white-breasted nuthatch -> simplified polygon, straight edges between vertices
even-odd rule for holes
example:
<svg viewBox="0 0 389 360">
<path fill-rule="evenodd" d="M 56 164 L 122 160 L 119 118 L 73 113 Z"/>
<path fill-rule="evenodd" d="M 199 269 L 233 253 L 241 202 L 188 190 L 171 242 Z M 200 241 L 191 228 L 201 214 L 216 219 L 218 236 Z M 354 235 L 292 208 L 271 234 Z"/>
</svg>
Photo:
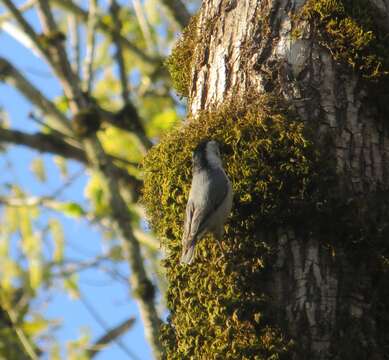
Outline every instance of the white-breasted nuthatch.
<svg viewBox="0 0 389 360">
<path fill-rule="evenodd" d="M 189 264 L 193 261 L 195 245 L 205 234 L 209 232 L 213 234 L 217 241 L 221 240 L 224 232 L 224 225 L 232 207 L 233 193 L 231 183 L 223 168 L 220 154 L 219 145 L 215 140 L 209 141 L 202 141 L 196 148 L 193 153 L 193 159 L 192 182 L 186 209 L 186 215 L 184 227 L 184 232 L 182 240 L 182 248 L 181 263 Z"/>
</svg>

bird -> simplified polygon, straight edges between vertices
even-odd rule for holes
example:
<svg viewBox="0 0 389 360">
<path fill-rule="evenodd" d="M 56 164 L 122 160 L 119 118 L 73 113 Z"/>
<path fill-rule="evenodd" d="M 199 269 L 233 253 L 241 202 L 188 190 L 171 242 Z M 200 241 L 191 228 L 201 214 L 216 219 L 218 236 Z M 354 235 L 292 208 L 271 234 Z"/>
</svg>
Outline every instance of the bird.
<svg viewBox="0 0 389 360">
<path fill-rule="evenodd" d="M 180 264 L 191 264 L 194 258 L 195 252 L 195 245 L 208 233 L 212 233 L 219 244 L 224 234 L 224 225 L 232 209 L 233 197 L 233 192 L 231 182 L 224 170 L 220 154 L 219 143 L 214 140 L 203 140 L 198 144 L 193 153 L 192 160 L 192 181 L 187 204 L 182 241 L 182 252 L 180 260 Z"/>
</svg>

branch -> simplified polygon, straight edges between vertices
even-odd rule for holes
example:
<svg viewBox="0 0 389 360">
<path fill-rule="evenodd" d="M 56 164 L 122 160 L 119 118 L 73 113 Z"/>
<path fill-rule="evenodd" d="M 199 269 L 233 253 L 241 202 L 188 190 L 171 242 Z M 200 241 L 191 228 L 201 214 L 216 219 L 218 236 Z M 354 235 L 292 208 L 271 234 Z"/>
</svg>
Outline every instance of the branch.
<svg viewBox="0 0 389 360">
<path fill-rule="evenodd" d="M 71 14 L 67 16 L 68 30 L 70 37 L 70 45 L 72 50 L 71 53 L 72 57 L 71 64 L 73 71 L 77 76 L 80 76 L 81 55 L 80 52 L 80 34 L 78 21 L 74 15 Z"/>
<path fill-rule="evenodd" d="M 64 140 L 76 146 L 75 140 L 71 140 L 73 133 L 69 122 L 64 114 L 58 110 L 56 106 L 48 99 L 30 82 L 9 62 L 5 59 L 0 57 L 0 80 L 17 89 L 32 103 L 40 109 L 45 115 L 49 115 L 46 120 L 49 127 L 65 135 L 71 137 Z M 135 108 L 132 114 L 126 113 L 125 116 L 119 117 L 112 113 L 99 108 L 99 111 L 104 121 L 123 130 L 133 132 L 139 139 L 145 151 L 150 148 L 152 144 L 146 135 L 138 115 Z"/>
<path fill-rule="evenodd" d="M 141 251 L 140 245 L 134 234 L 131 224 L 132 219 L 126 203 L 121 194 L 120 187 L 112 173 L 113 169 L 112 164 L 107 157 L 101 145 L 96 136 L 92 136 L 84 139 L 84 147 L 87 153 L 88 159 L 105 183 L 106 194 L 111 210 L 112 221 L 115 229 L 119 235 L 121 240 L 125 256 L 131 267 L 131 276 L 130 281 L 135 299 L 138 301 L 139 309 L 144 325 L 145 334 L 153 350 L 154 356 L 158 360 L 162 357 L 162 350 L 159 335 L 159 331 L 161 323 L 155 304 L 155 289 L 146 272 L 144 260 Z"/>
<path fill-rule="evenodd" d="M 153 37 L 150 30 L 150 26 L 145 14 L 142 4 L 140 0 L 133 0 L 133 5 L 136 16 L 138 20 L 139 25 L 146 43 L 149 53 L 155 53 L 157 49 L 157 48 L 154 43 L 153 38 Z"/>
<path fill-rule="evenodd" d="M 42 206 L 46 208 L 55 210 L 60 211 L 59 209 L 65 208 L 68 203 L 60 202 L 49 196 L 45 196 L 41 197 L 34 196 L 26 197 L 28 196 L 18 197 L 14 197 L 0 196 L 0 204 L 5 205 L 11 207 L 29 207 Z"/>
<path fill-rule="evenodd" d="M 23 31 L 31 40 L 42 54 L 46 56 L 46 51 L 39 38 L 38 36 L 28 22 L 24 19 L 22 14 L 20 10 L 14 5 L 13 1 L 9 0 L 1 0 L 8 9 Z"/>
<path fill-rule="evenodd" d="M 86 42 L 86 54 L 85 58 L 83 71 L 84 79 L 84 90 L 87 94 L 91 94 L 91 88 L 93 80 L 93 63 L 95 48 L 95 32 L 97 21 L 97 0 L 89 0 L 89 11 L 87 17 Z"/>
<path fill-rule="evenodd" d="M 51 261 L 46 264 L 53 277 L 62 278 L 67 278 L 71 276 L 76 273 L 80 273 L 89 269 L 94 268 L 100 269 L 102 265 L 107 259 L 106 255 L 100 255 L 90 260 L 81 261 L 77 260 L 72 261 L 68 259 L 64 260 L 60 262 L 56 261 Z"/>
<path fill-rule="evenodd" d="M 64 209 L 66 209 L 69 203 L 63 202 L 56 200 L 56 193 L 48 196 L 28 196 L 18 197 L 0 196 L 0 204 L 11 207 L 30 207 L 41 206 L 48 209 L 63 213 Z M 154 253 L 159 252 L 159 244 L 156 238 L 149 233 L 137 228 L 134 228 L 133 232 L 140 244 L 141 244 Z M 108 216 L 96 216 L 96 214 L 85 212 L 84 217 L 93 224 L 99 225 L 108 229 L 112 229 L 113 226 L 112 221 Z"/>
<path fill-rule="evenodd" d="M 28 0 L 23 4 L 18 7 L 19 12 L 23 13 L 24 12 L 30 9 L 35 5 L 36 1 L 37 0 Z M 0 24 L 4 21 L 6 21 L 12 19 L 13 17 L 12 13 L 8 12 L 1 15 L 0 16 Z"/>
<path fill-rule="evenodd" d="M 152 145 L 152 144 L 146 135 L 143 125 L 136 108 L 132 104 L 130 100 L 128 79 L 127 78 L 128 74 L 123 54 L 123 50 L 119 38 L 122 25 L 119 16 L 119 6 L 115 0 L 111 0 L 110 10 L 113 19 L 117 26 L 112 35 L 116 48 L 116 59 L 118 64 L 121 86 L 122 98 L 124 105 L 122 112 L 115 119 L 115 127 L 122 121 L 127 126 L 127 130 L 130 130 L 136 134 L 141 143 L 144 154 Z"/>
<path fill-rule="evenodd" d="M 89 163 L 95 171 L 99 173 L 104 184 L 113 223 L 122 243 L 123 250 L 131 269 L 130 283 L 139 306 L 139 310 L 143 321 L 146 336 L 153 350 L 155 358 L 160 359 L 162 351 L 159 335 L 159 330 L 161 323 L 155 304 L 155 289 L 146 272 L 145 265 L 139 242 L 134 235 L 131 224 L 132 220 L 127 204 L 121 195 L 121 187 L 116 176 L 116 168 L 105 152 L 96 134 L 89 134 L 81 140 Z M 63 47 L 58 38 L 51 42 L 50 53 L 54 58 L 46 57 L 60 78 L 66 96 L 72 100 L 70 105 L 72 112 L 76 114 L 88 106 L 82 94 L 68 63 Z M 39 0 L 39 12 L 45 32 L 57 33 L 57 29 L 50 11 L 47 0 Z M 9 7 L 10 0 L 1 0 Z"/>
<path fill-rule="evenodd" d="M 31 345 L 30 341 L 22 329 L 19 325 L 17 320 L 17 316 L 16 312 L 12 309 L 10 308 L 5 309 L 12 323 L 12 327 L 14 328 L 16 334 L 26 353 L 31 360 L 39 360 L 39 358 L 34 349 L 32 343 Z"/>
<path fill-rule="evenodd" d="M 63 38 L 59 35 L 60 33 L 50 8 L 48 0 L 38 0 L 38 13 L 46 40 L 47 44 L 46 59 L 52 67 L 59 79 L 62 85 L 65 94 L 70 101 L 70 106 L 75 114 L 79 107 L 84 108 L 88 105 L 80 87 L 80 81 L 77 75 L 73 71 L 71 66 L 64 46 L 63 45 Z M 1 0 L 5 2 L 10 0 Z"/>
<path fill-rule="evenodd" d="M 129 41 L 126 37 L 120 35 L 120 41 L 123 47 L 127 48 L 130 51 L 136 56 L 143 62 L 156 67 L 162 66 L 162 60 L 159 58 L 152 57 L 146 54 L 140 49 L 135 45 Z M 82 22 L 87 22 L 88 17 L 88 13 L 80 7 L 70 0 L 52 0 L 57 6 L 72 13 L 78 17 Z M 115 31 L 115 27 L 104 22 L 100 21 L 97 24 L 97 29 L 98 29 L 108 36 L 111 37 L 113 31 Z"/>
<path fill-rule="evenodd" d="M 112 33 L 112 37 L 114 42 L 116 46 L 116 52 L 115 56 L 118 64 L 120 78 L 122 97 L 123 103 L 126 104 L 129 102 L 129 86 L 127 78 L 127 72 L 123 55 L 122 46 L 120 41 L 120 37 L 122 26 L 121 21 L 119 17 L 119 6 L 115 0 L 110 0 L 110 12 L 113 20 L 116 26 Z"/>
<path fill-rule="evenodd" d="M 105 347 L 110 343 L 114 341 L 121 336 L 126 332 L 133 326 L 135 322 L 135 318 L 129 318 L 107 332 L 106 334 L 99 338 L 87 352 L 87 356 L 91 358 L 95 357 Z"/>
<path fill-rule="evenodd" d="M 61 156 L 65 158 L 75 160 L 87 165 L 88 164 L 86 155 L 83 150 L 73 146 L 54 136 L 41 133 L 29 134 L 16 130 L 5 129 L 0 127 L 0 142 L 4 142 L 16 144 L 28 147 L 36 150 L 40 152 L 45 152 Z M 113 166 L 113 172 L 116 177 L 124 182 L 131 190 L 131 197 L 135 200 L 138 198 L 140 189 L 142 185 L 142 182 L 130 174 L 125 170 L 119 167 Z"/>
<path fill-rule="evenodd" d="M 147 152 L 147 150 L 151 148 L 153 144 L 147 136 L 140 117 L 137 110 L 132 104 L 129 100 L 124 107 L 120 112 L 116 114 L 106 110 L 100 108 L 99 111 L 102 117 L 102 121 L 110 125 L 135 134 L 139 140 L 143 153 Z"/>
<path fill-rule="evenodd" d="M 64 49 L 59 39 L 50 47 L 50 52 L 51 56 L 46 55 L 48 61 L 56 71 L 65 91 L 66 96 L 71 100 L 71 104 L 75 113 L 77 111 L 78 106 L 85 107 L 85 99 L 81 92 L 79 85 L 79 81 L 72 70 Z M 10 64 L 7 60 L 0 58 L 0 74 L 4 71 L 4 78 L 12 85 L 16 87 L 32 102 L 40 107 L 45 112 L 52 115 L 67 128 L 71 129 L 66 119 L 51 102 L 47 99 Z M 126 121 L 119 122 L 117 117 L 113 119 L 108 116 L 108 122 L 125 130 L 134 132 L 139 139 L 144 152 L 152 146 L 152 144 L 146 135 L 140 119 L 134 106 L 131 106 L 131 115 L 127 111 L 121 119 Z M 39 0 L 40 8 L 40 15 L 46 32 L 57 33 L 57 28 L 46 0 Z M 24 29 L 29 27 L 19 12 L 17 17 L 19 23 Z M 122 61 L 121 74 L 122 83 L 126 81 L 125 76 L 124 61 Z M 17 14 L 17 9 L 7 0 L 1 0 L 11 9 Z M 32 41 L 40 43 L 32 29 L 29 34 Z M 60 124 L 56 124 L 52 127 L 56 129 L 61 126 L 61 131 L 68 134 L 72 130 L 64 129 Z M 100 112 L 107 116 L 110 114 L 100 109 Z M 75 102 L 80 103 L 75 106 Z M 120 42 L 118 37 L 118 44 Z"/>
<path fill-rule="evenodd" d="M 50 115 L 47 119 L 49 126 L 62 133 L 68 136 L 72 136 L 73 132 L 67 119 L 57 108 L 53 103 L 49 100 L 30 82 L 9 62 L 5 59 L 0 57 L 0 80 L 19 90 L 28 100 L 39 108 L 45 115 Z"/>
<path fill-rule="evenodd" d="M 53 103 L 49 100 L 30 82 L 9 62 L 5 58 L 0 58 L 0 80 L 17 89 L 32 103 L 38 107 L 45 115 L 49 115 L 47 121 L 49 126 L 59 132 L 72 137 L 73 132 L 67 119 L 57 108 Z"/>
<path fill-rule="evenodd" d="M 40 152 L 46 152 L 62 156 L 62 157 L 79 161 L 79 162 L 86 163 L 86 157 L 84 152 L 80 149 L 69 144 L 58 138 L 51 135 L 41 133 L 29 134 L 17 130 L 13 130 L 2 128 L 0 128 L 0 142 L 6 142 L 26 146 L 34 149 Z"/>
<path fill-rule="evenodd" d="M 47 61 L 52 67 L 62 84 L 66 96 L 70 99 L 71 103 L 70 105 L 76 108 L 75 102 L 83 103 L 83 96 L 78 84 L 77 78 L 72 70 L 62 43 L 63 38 L 60 36 L 49 7 L 47 0 L 38 0 L 38 15 L 40 16 L 43 29 L 46 39 L 44 41 L 38 36 L 30 25 L 24 18 L 21 12 L 16 7 L 11 0 L 1 0 L 11 13 L 24 32 L 30 39 L 45 57 Z"/>
<path fill-rule="evenodd" d="M 181 0 L 161 0 L 162 4 L 166 7 L 171 14 L 175 20 L 182 28 L 186 27 L 189 23 L 190 18 L 191 16 L 188 11 L 187 9 Z"/>
<path fill-rule="evenodd" d="M 14 24 L 14 22 L 8 21 L 4 21 L 0 22 L 0 29 L 6 32 L 9 36 L 13 38 L 23 46 L 27 48 L 29 50 L 38 58 L 42 59 L 45 57 L 44 56 L 36 46 L 34 42 L 25 34 L 21 28 Z"/>
<path fill-rule="evenodd" d="M 87 310 L 100 325 L 104 330 L 108 332 L 109 331 L 107 326 L 105 322 L 100 316 L 93 306 L 87 300 L 85 296 L 80 292 L 79 295 L 81 301 Z M 116 337 L 112 340 L 115 341 L 120 348 L 129 356 L 127 357 L 137 360 L 138 358 Z M 130 321 L 130 318 L 129 320 L 126 321 Z"/>
</svg>

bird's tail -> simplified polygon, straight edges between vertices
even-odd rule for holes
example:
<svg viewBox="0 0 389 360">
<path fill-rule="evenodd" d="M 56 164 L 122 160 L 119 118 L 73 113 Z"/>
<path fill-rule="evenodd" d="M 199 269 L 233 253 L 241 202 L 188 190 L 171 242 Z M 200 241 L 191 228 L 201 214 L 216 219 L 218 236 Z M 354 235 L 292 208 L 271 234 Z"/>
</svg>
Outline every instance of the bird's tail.
<svg viewBox="0 0 389 360">
<path fill-rule="evenodd" d="M 182 264 L 191 264 L 193 260 L 194 256 L 195 244 L 192 240 L 192 242 L 190 242 L 189 246 L 184 246 L 183 248 L 181 257 L 180 262 Z"/>
</svg>

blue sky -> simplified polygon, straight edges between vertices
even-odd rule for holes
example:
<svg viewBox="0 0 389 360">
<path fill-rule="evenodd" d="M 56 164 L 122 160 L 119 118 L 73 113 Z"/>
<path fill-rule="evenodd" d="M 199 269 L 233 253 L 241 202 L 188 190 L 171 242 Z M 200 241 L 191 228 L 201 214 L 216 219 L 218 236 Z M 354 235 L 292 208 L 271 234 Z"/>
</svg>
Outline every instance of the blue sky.
<svg viewBox="0 0 389 360">
<path fill-rule="evenodd" d="M 144 338 L 143 329 L 139 316 L 136 305 L 127 292 L 128 288 L 105 273 L 94 269 L 81 272 L 79 282 L 80 289 L 88 304 L 94 308 L 109 329 L 130 316 L 137 316 L 136 324 L 121 340 L 139 359 L 146 360 L 152 358 L 149 347 Z M 56 291 L 49 295 L 49 305 L 38 301 L 35 305 L 45 316 L 61 321 L 61 327 L 54 333 L 64 347 L 68 340 L 76 340 L 80 335 L 80 328 L 90 328 L 91 339 L 96 339 L 106 332 L 81 302 L 72 300 L 65 291 Z M 43 156 L 49 180 L 43 184 L 39 182 L 29 169 L 31 162 L 38 154 L 21 147 L 12 147 L 6 155 L 2 154 L 0 158 L 0 183 L 11 182 L 17 182 L 22 188 L 27 189 L 31 195 L 49 195 L 60 185 L 60 174 L 50 155 Z M 20 70 L 50 98 L 60 94 L 60 89 L 50 70 L 41 59 L 36 58 L 31 52 L 16 42 L 5 33 L 0 32 L 0 56 L 9 60 Z M 66 257 L 73 259 L 84 261 L 92 258 L 101 252 L 104 247 L 104 240 L 99 229 L 91 227 L 87 222 L 60 216 L 59 218 L 63 224 L 67 243 L 66 250 Z M 0 83 L 0 106 L 6 109 L 10 117 L 12 128 L 30 132 L 37 130 L 35 123 L 29 118 L 29 112 L 34 109 L 20 94 L 10 87 Z M 79 201 L 83 198 L 84 187 L 88 177 L 83 174 L 61 195 L 62 199 L 68 201 L 72 199 Z M 117 345 L 113 344 L 98 355 L 95 359 L 102 360 L 117 360 L 130 358 Z M 75 173 L 80 172 L 81 166 L 74 162 L 69 162 L 69 173 Z M 127 266 L 123 263 L 120 267 L 120 272 L 124 275 L 128 274 Z M 47 216 L 57 217 L 60 215 L 48 212 Z M 35 23 L 36 19 L 30 16 L 29 19 Z M 9 162 L 13 165 L 10 171 Z"/>
</svg>

